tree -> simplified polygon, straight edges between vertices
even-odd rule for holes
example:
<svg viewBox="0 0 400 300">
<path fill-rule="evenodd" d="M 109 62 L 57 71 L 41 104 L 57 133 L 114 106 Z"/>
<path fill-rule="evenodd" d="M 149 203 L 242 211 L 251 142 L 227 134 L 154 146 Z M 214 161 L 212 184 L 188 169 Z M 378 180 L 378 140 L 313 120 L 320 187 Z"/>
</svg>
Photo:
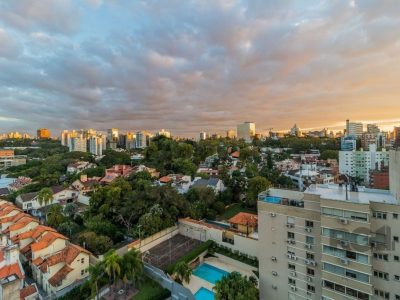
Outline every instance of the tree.
<svg viewBox="0 0 400 300">
<path fill-rule="evenodd" d="M 90 280 L 91 292 L 91 296 L 92 298 L 95 294 L 96 295 L 96 299 L 99 299 L 98 294 L 98 284 L 99 280 L 103 277 L 105 273 L 104 266 L 102 263 L 97 263 L 97 264 L 89 266 Z"/>
<path fill-rule="evenodd" d="M 176 281 L 181 284 L 184 282 L 188 283 L 190 282 L 190 278 L 192 274 L 193 269 L 191 268 L 187 262 L 183 261 L 179 262 L 178 262 L 175 267 L 174 272 L 176 275 Z"/>
<path fill-rule="evenodd" d="M 321 153 L 320 158 L 320 159 L 324 160 L 331 159 L 338 159 L 339 151 L 335 150 L 325 150 Z"/>
<path fill-rule="evenodd" d="M 73 218 L 76 213 L 77 213 L 78 209 L 78 208 L 77 204 L 73 203 L 69 203 L 65 205 L 64 209 L 64 213 L 67 217 L 72 218 Z"/>
<path fill-rule="evenodd" d="M 216 283 L 214 287 L 215 295 L 215 300 L 256 300 L 260 297 L 254 280 L 249 280 L 246 276 L 242 277 L 240 273 L 236 272 L 233 272 L 228 275 L 223 277 L 221 280 Z"/>
<path fill-rule="evenodd" d="M 63 214 L 63 209 L 61 205 L 56 204 L 51 206 L 46 215 L 46 219 L 47 223 L 50 227 L 56 228 L 65 221 L 65 218 Z"/>
<path fill-rule="evenodd" d="M 113 282 L 115 285 L 118 276 L 121 274 L 121 260 L 117 253 L 116 253 L 114 249 L 112 249 L 105 254 L 104 261 L 104 265 L 105 271 L 109 277 L 111 281 L 111 285 Z M 111 287 L 110 289 L 110 295 L 111 293 Z"/>
<path fill-rule="evenodd" d="M 132 282 L 137 283 L 142 280 L 143 274 L 143 264 L 141 255 L 140 251 L 139 251 L 135 249 L 131 249 L 131 250 L 124 254 L 122 258 L 122 272 L 124 280 L 124 282 L 128 281 L 128 280 Z"/>
<path fill-rule="evenodd" d="M 44 204 L 44 206 L 46 206 L 53 201 L 53 192 L 50 188 L 46 187 L 40 190 L 37 197 L 38 201 L 41 206 Z"/>
<path fill-rule="evenodd" d="M 248 206 L 255 207 L 258 198 L 258 194 L 263 191 L 264 191 L 271 186 L 271 183 L 265 178 L 260 176 L 256 176 L 256 177 L 250 179 L 249 182 L 248 189 L 246 197 L 246 201 Z"/>
<path fill-rule="evenodd" d="M 111 248 L 113 244 L 112 240 L 109 237 L 101 235 L 97 235 L 96 233 L 91 231 L 87 231 L 80 234 L 79 234 L 78 238 L 78 242 L 82 245 L 83 245 L 92 252 L 97 255 L 103 254 Z"/>
</svg>

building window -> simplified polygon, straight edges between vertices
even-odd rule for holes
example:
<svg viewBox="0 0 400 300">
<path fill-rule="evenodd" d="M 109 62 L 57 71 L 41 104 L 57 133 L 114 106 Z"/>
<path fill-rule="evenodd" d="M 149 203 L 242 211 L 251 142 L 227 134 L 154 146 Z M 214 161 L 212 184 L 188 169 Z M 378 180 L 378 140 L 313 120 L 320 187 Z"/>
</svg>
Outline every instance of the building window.
<svg viewBox="0 0 400 300">
<path fill-rule="evenodd" d="M 400 281 L 400 275 L 394 275 L 394 280 L 396 281 Z"/>
<path fill-rule="evenodd" d="M 83 276 L 85 272 L 85 270 L 81 270 L 81 276 Z"/>
<path fill-rule="evenodd" d="M 84 262 L 84 258 L 82 258 L 81 261 L 82 265 Z"/>
<path fill-rule="evenodd" d="M 394 257 L 394 261 L 400 262 L 398 261 L 400 261 L 400 257 L 396 255 Z"/>
<path fill-rule="evenodd" d="M 376 211 L 377 212 L 373 212 L 373 218 L 386 220 L 387 218 L 387 214 L 386 212 L 382 212 Z"/>
<path fill-rule="evenodd" d="M 291 270 L 295 270 L 296 268 L 297 267 L 293 264 L 288 263 L 290 264 L 288 264 L 288 269 Z"/>
<path fill-rule="evenodd" d="M 387 273 L 375 270 L 374 271 L 374 276 L 381 279 L 389 280 L 389 274 Z"/>
<path fill-rule="evenodd" d="M 288 281 L 289 285 L 296 285 L 296 283 L 295 279 L 291 278 L 288 278 Z"/>
<path fill-rule="evenodd" d="M 400 295 L 395 295 L 395 300 L 400 300 Z"/>
<path fill-rule="evenodd" d="M 306 243 L 309 244 L 314 245 L 314 237 L 308 236 L 306 236 Z"/>
<path fill-rule="evenodd" d="M 295 234 L 292 232 L 288 232 L 287 235 L 288 239 L 295 239 Z"/>
<path fill-rule="evenodd" d="M 398 219 L 398 214 L 397 213 L 393 213 L 392 217 L 393 215 L 393 219 Z"/>
<path fill-rule="evenodd" d="M 307 252 L 306 254 L 306 258 L 310 260 L 314 260 L 314 254 Z"/>
<path fill-rule="evenodd" d="M 374 258 L 378 260 L 381 260 L 388 261 L 388 254 L 373 253 Z"/>
<path fill-rule="evenodd" d="M 313 228 L 314 226 L 314 225 L 313 221 L 306 220 L 305 223 L 305 227 L 308 227 Z"/>
<path fill-rule="evenodd" d="M 313 286 L 309 284 L 307 284 L 307 291 L 314 293 L 315 293 L 315 286 Z"/>
<path fill-rule="evenodd" d="M 394 236 L 393 238 L 394 242 L 399 242 L 399 237 L 398 236 Z"/>
<path fill-rule="evenodd" d="M 390 299 L 390 295 L 389 292 L 385 292 L 380 290 L 375 289 L 374 292 L 375 295 L 385 299 Z"/>
<path fill-rule="evenodd" d="M 315 274 L 315 273 L 314 269 L 308 268 L 307 266 L 307 275 L 312 276 L 316 275 Z"/>
</svg>

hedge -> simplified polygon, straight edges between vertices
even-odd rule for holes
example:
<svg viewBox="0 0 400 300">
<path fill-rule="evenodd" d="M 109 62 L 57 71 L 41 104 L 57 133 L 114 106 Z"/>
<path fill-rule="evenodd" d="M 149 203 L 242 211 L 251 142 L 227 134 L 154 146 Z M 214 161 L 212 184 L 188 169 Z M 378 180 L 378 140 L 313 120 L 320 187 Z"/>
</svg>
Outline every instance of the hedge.
<svg viewBox="0 0 400 300">
<path fill-rule="evenodd" d="M 214 243 L 213 241 L 209 240 L 208 240 L 184 255 L 177 261 L 166 268 L 166 272 L 171 275 L 173 274 L 176 264 L 183 261 L 187 263 L 188 263 L 195 259 L 202 253 L 210 248 Z"/>
<path fill-rule="evenodd" d="M 227 247 L 221 246 L 215 244 L 212 248 L 212 251 L 216 252 L 229 257 L 254 267 L 258 267 L 258 259 L 256 258 L 243 253 L 241 253 L 238 251 L 231 251 L 233 250 Z"/>
</svg>

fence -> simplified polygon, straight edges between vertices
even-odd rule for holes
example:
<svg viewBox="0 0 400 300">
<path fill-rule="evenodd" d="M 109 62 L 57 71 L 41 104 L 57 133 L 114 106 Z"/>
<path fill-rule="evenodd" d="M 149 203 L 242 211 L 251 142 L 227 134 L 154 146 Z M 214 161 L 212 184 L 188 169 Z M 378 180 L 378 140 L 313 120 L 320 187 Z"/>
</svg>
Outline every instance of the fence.
<svg viewBox="0 0 400 300">
<path fill-rule="evenodd" d="M 126 246 L 128 251 L 133 248 L 139 249 L 142 252 L 144 252 L 171 238 L 179 233 L 179 231 L 178 226 L 172 226 L 150 236 L 142 240 L 137 240 Z"/>
</svg>

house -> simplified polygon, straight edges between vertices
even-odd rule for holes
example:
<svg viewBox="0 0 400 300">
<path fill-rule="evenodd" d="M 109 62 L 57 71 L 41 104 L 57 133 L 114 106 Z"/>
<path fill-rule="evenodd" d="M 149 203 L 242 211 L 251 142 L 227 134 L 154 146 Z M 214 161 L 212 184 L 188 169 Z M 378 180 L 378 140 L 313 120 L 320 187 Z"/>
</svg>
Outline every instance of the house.
<svg viewBox="0 0 400 300">
<path fill-rule="evenodd" d="M 25 186 L 31 183 L 32 183 L 32 179 L 28 177 L 20 176 L 14 182 L 9 185 L 10 190 L 13 191 L 17 191 L 21 189 Z"/>
<path fill-rule="evenodd" d="M 52 295 L 56 295 L 65 288 L 77 282 L 81 281 L 89 276 L 89 262 L 90 252 L 85 249 L 73 244 L 69 244 L 59 251 L 54 251 L 52 254 L 38 258 L 33 260 L 33 270 L 45 292 Z"/>
<path fill-rule="evenodd" d="M 248 236 L 254 232 L 257 231 L 258 220 L 258 216 L 255 214 L 248 213 L 244 212 L 240 212 L 228 220 L 228 221 L 232 228 L 245 235 Z"/>
<path fill-rule="evenodd" d="M 129 165 L 114 165 L 114 166 L 110 168 L 105 170 L 105 176 L 112 175 L 117 175 L 117 177 L 121 176 L 123 177 L 127 177 L 133 172 L 133 168 Z"/>
<path fill-rule="evenodd" d="M 76 174 L 82 172 L 82 171 L 87 169 L 96 167 L 96 165 L 92 163 L 85 161 L 76 161 L 78 162 L 70 163 L 67 167 L 67 174 Z"/>
<path fill-rule="evenodd" d="M 43 216 L 43 208 L 49 205 L 56 204 L 65 205 L 69 203 L 73 203 L 77 201 L 78 196 L 78 192 L 72 189 L 65 188 L 61 186 L 54 186 L 50 188 L 53 193 L 53 198 L 51 202 L 47 204 L 43 203 L 39 203 L 38 196 L 38 192 L 27 193 L 19 195 L 16 199 L 16 205 L 20 208 L 27 212 L 28 212 L 34 216 L 38 216 L 39 217 Z"/>
<path fill-rule="evenodd" d="M 20 290 L 20 299 L 23 300 L 35 300 L 39 298 L 39 295 L 37 287 L 35 283 L 31 284 L 24 287 Z"/>
<path fill-rule="evenodd" d="M 213 189 L 213 190 L 216 194 L 224 191 L 225 189 L 225 187 L 223 181 L 218 178 L 213 177 L 208 179 L 203 179 L 199 177 L 196 177 L 193 182 L 191 187 L 195 188 L 200 187 L 209 187 Z"/>
<path fill-rule="evenodd" d="M 134 173 L 143 172 L 148 172 L 151 176 L 153 178 L 159 178 L 160 176 L 160 172 L 158 172 L 155 168 L 151 168 L 144 165 L 140 165 L 133 167 L 134 169 Z"/>
<path fill-rule="evenodd" d="M 25 274 L 20 261 L 19 260 L 19 250 L 17 245 L 10 245 L 12 246 L 7 246 L 0 249 L 0 299 L 15 300 L 20 300 L 20 291 L 24 284 Z"/>
<path fill-rule="evenodd" d="M 191 176 L 187 175 L 177 174 L 169 174 L 169 175 L 161 177 L 158 181 L 160 186 L 165 185 L 169 185 L 177 189 L 178 193 L 182 194 L 187 193 L 190 187 L 192 182 L 191 180 Z"/>
<path fill-rule="evenodd" d="M 10 193 L 9 189 L 7 188 L 0 188 L 0 197 L 7 197 Z"/>
<path fill-rule="evenodd" d="M 236 159 L 236 160 L 240 158 L 240 151 L 238 150 L 239 151 L 235 151 L 230 154 L 231 159 Z"/>
<path fill-rule="evenodd" d="M 101 182 L 102 177 L 92 177 L 88 178 L 87 175 L 81 175 L 80 179 L 75 180 L 71 185 L 70 188 L 75 190 L 79 192 L 82 195 L 86 195 L 91 192 L 95 189 L 95 187 L 99 186 Z"/>
<path fill-rule="evenodd" d="M 205 174 L 211 176 L 218 176 L 219 172 L 219 170 L 211 168 L 203 167 L 199 167 L 197 171 L 197 173 Z"/>
</svg>

